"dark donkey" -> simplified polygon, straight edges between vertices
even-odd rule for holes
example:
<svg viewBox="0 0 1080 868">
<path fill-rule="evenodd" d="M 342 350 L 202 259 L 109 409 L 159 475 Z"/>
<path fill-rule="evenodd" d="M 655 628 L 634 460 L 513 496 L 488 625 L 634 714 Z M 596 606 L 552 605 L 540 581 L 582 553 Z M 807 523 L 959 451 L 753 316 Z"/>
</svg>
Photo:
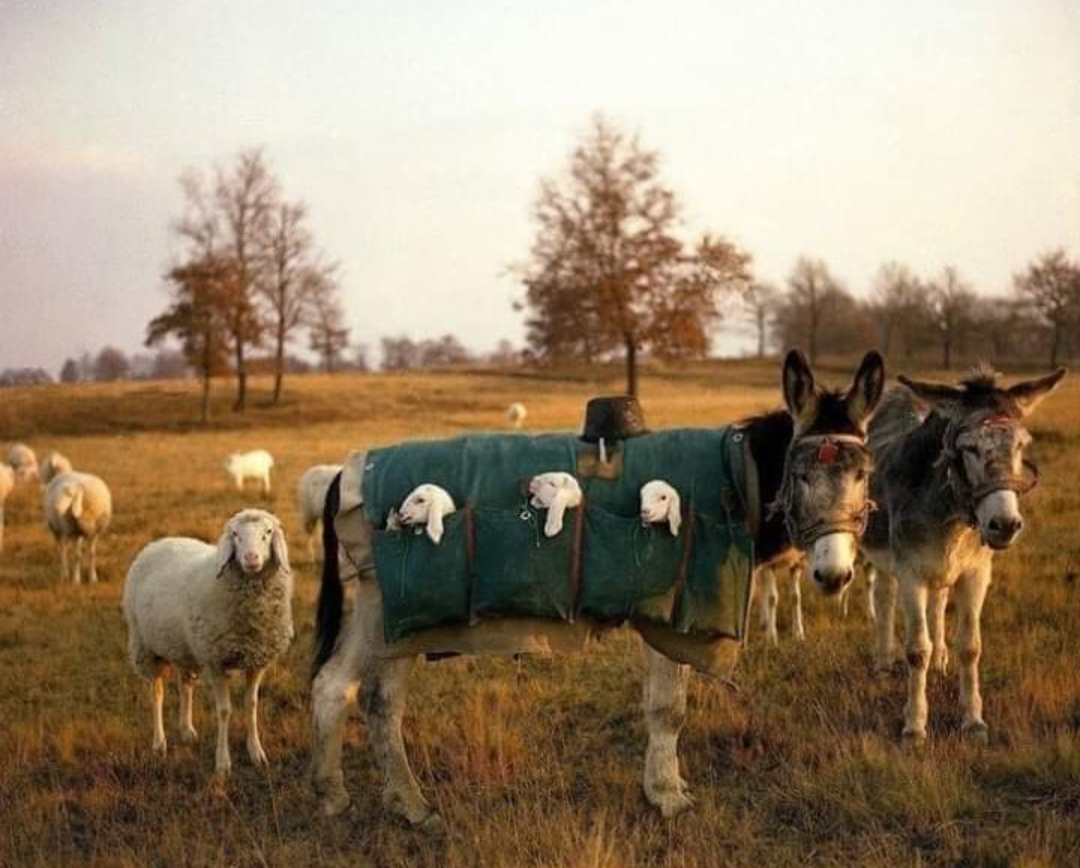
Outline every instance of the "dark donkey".
<svg viewBox="0 0 1080 868">
<path fill-rule="evenodd" d="M 752 418 L 737 426 L 748 444 L 756 473 L 748 474 L 746 503 L 765 504 L 765 515 L 748 515 L 757 561 L 770 561 L 796 546 L 808 552 L 812 579 L 824 593 L 838 593 L 851 579 L 857 543 L 869 513 L 868 487 L 869 453 L 864 442 L 866 425 L 883 392 L 884 368 L 880 354 L 868 353 L 846 393 L 819 389 L 802 354 L 793 351 L 785 359 L 782 384 L 787 409 Z M 401 731 L 409 672 L 416 657 L 437 647 L 422 633 L 388 646 L 384 634 L 382 597 L 371 560 L 363 556 L 372 532 L 360 509 L 347 510 L 346 496 L 355 497 L 356 482 L 349 479 L 349 467 L 365 467 L 366 458 L 354 454 L 328 495 L 324 526 L 325 559 L 317 622 L 317 648 L 313 689 L 313 783 L 327 814 L 338 813 L 350 804 L 341 769 L 343 726 L 348 705 L 359 691 L 368 723 L 369 737 L 382 772 L 384 805 L 410 823 L 431 829 L 442 822 L 424 798 L 406 757 Z M 666 816 L 674 816 L 692 804 L 677 758 L 677 740 L 684 720 L 689 667 L 656 650 L 664 644 L 636 621 L 647 641 L 648 664 L 644 700 L 649 736 L 644 775 L 645 796 Z M 454 652 L 511 654 L 543 650 L 570 650 L 590 625 L 529 618 L 500 618 L 463 628 L 451 634 Z M 355 604 L 347 622 L 343 623 L 342 564 L 357 577 Z"/>
<path fill-rule="evenodd" d="M 891 669 L 893 658 L 893 608 L 898 587 L 904 614 L 909 682 L 903 736 L 914 741 L 925 740 L 928 714 L 926 683 L 928 668 L 946 671 L 945 608 L 952 590 L 959 620 L 960 696 L 964 732 L 981 740 L 986 738 L 978 666 L 982 648 L 980 614 L 991 580 L 993 551 L 1008 548 L 1017 540 L 1023 525 L 1018 497 L 1033 487 L 1038 477 L 1023 452 L 1032 440 L 1021 421 L 1058 385 L 1066 370 L 1004 389 L 993 370 L 979 369 L 956 385 L 921 382 L 899 377 L 906 389 L 891 390 L 870 428 L 870 443 L 876 465 L 872 491 L 881 507 L 873 516 L 863 544 L 870 564 L 885 575 L 874 583 L 878 632 L 876 658 L 879 670 Z"/>
</svg>

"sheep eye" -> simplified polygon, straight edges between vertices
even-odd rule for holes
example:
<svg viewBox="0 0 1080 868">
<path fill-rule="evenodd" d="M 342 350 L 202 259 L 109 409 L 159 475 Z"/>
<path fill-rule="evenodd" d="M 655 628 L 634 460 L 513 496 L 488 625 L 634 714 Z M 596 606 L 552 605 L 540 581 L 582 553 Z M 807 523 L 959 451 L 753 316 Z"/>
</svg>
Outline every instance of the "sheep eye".
<svg viewBox="0 0 1080 868">
<path fill-rule="evenodd" d="M 668 496 L 666 495 L 661 495 L 660 499 L 661 501 L 665 501 L 668 500 Z"/>
</svg>

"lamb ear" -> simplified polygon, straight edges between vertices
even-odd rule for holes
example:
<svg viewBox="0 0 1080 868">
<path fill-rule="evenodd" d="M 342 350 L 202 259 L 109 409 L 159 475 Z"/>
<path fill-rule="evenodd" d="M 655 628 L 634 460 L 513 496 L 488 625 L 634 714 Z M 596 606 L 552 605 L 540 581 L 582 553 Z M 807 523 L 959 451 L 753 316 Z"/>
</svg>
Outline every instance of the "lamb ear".
<svg viewBox="0 0 1080 868">
<path fill-rule="evenodd" d="M 216 560 L 216 575 L 219 576 L 223 573 L 235 555 L 234 541 L 232 535 L 232 524 L 228 523 L 218 542 Z"/>
<path fill-rule="evenodd" d="M 1021 382 L 1009 388 L 1008 393 L 1018 405 L 1023 416 L 1029 415 L 1041 401 L 1051 393 L 1058 385 L 1067 372 L 1067 368 L 1061 367 L 1049 375 L 1033 380 Z"/>
<path fill-rule="evenodd" d="M 429 506 L 426 528 L 427 535 L 435 545 L 439 545 L 444 534 L 444 528 L 442 504 L 433 498 Z"/>
<path fill-rule="evenodd" d="M 560 489 L 556 493 L 552 503 L 548 509 L 544 530 L 546 537 L 553 537 L 560 533 L 563 527 L 564 515 L 574 493 L 565 489 Z"/>
<path fill-rule="evenodd" d="M 818 395 L 813 374 L 805 357 L 801 351 L 793 349 L 785 356 L 782 378 L 784 400 L 789 412 L 799 427 L 809 423 L 813 418 L 817 408 Z"/>
<path fill-rule="evenodd" d="M 913 380 L 903 375 L 898 375 L 897 380 L 912 392 L 916 397 L 935 410 L 947 415 L 957 415 L 961 410 L 964 393 L 963 389 L 947 384 L 925 381 L 919 381 Z"/>
<path fill-rule="evenodd" d="M 281 523 L 276 523 L 271 542 L 271 547 L 274 558 L 280 569 L 286 572 L 291 572 L 291 567 L 289 562 L 287 541 L 285 533 Z"/>
<path fill-rule="evenodd" d="M 865 355 L 855 376 L 851 386 L 845 397 L 845 403 L 849 417 L 857 427 L 862 428 L 876 409 L 884 391 L 885 377 L 885 367 L 884 360 L 880 353 L 874 350 Z"/>
<path fill-rule="evenodd" d="M 677 492 L 673 492 L 670 496 L 668 508 L 668 521 L 670 530 L 672 535 L 677 537 L 681 527 L 681 499 Z"/>
</svg>

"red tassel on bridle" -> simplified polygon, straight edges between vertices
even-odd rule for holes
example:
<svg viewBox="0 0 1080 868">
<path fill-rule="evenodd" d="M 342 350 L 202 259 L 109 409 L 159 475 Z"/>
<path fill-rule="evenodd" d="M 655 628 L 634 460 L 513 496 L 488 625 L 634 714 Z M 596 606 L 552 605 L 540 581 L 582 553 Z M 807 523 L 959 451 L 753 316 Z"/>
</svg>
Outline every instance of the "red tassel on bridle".
<svg viewBox="0 0 1080 868">
<path fill-rule="evenodd" d="M 820 464 L 831 464 L 835 462 L 839 454 L 839 447 L 834 441 L 826 439 L 821 445 L 818 450 L 817 459 Z"/>
</svg>

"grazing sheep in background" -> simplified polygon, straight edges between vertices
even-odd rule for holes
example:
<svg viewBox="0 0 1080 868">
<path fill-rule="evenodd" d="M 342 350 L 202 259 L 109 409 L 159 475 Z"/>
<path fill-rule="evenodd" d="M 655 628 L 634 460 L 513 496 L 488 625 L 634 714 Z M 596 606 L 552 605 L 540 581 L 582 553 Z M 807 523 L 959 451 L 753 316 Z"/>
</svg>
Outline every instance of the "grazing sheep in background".
<svg viewBox="0 0 1080 868">
<path fill-rule="evenodd" d="M 302 476 L 298 488 L 298 502 L 302 525 L 307 537 L 309 560 L 315 562 L 315 553 L 313 540 L 315 530 L 321 519 L 328 489 L 335 476 L 342 471 L 342 465 L 321 464 L 310 467 Z"/>
<path fill-rule="evenodd" d="M 89 582 L 97 583 L 96 558 L 97 537 L 107 531 L 112 515 L 112 498 L 108 487 L 98 476 L 79 472 L 68 472 L 56 476 L 45 489 L 44 499 L 46 522 L 57 542 L 61 561 L 61 581 L 68 580 L 68 543 L 71 538 L 76 539 L 76 561 L 72 580 L 76 585 L 81 582 L 83 538 L 89 541 Z"/>
<path fill-rule="evenodd" d="M 510 404 L 507 410 L 506 415 L 509 422 L 513 428 L 518 429 L 522 428 L 524 422 L 528 415 L 526 406 L 518 401 Z"/>
<path fill-rule="evenodd" d="M 269 494 L 271 488 L 270 475 L 271 469 L 274 465 L 273 457 L 265 450 L 254 450 L 243 453 L 233 453 L 226 460 L 224 464 L 226 470 L 233 477 L 237 490 L 242 490 L 245 481 L 249 479 L 261 482 L 264 494 Z"/>
<path fill-rule="evenodd" d="M 666 521 L 673 536 L 678 536 L 681 524 L 681 499 L 676 489 L 667 482 L 660 480 L 652 480 L 644 485 L 640 491 L 641 505 L 640 513 L 642 522 L 649 525 Z"/>
<path fill-rule="evenodd" d="M 129 659 L 136 673 L 151 681 L 153 700 L 153 751 L 165 753 L 167 745 L 163 722 L 164 678 L 174 671 L 180 679 L 181 695 L 179 734 L 182 741 L 191 742 L 198 738 L 192 722 L 192 702 L 196 679 L 203 674 L 211 684 L 218 722 L 215 771 L 223 776 L 231 771 L 228 736 L 231 701 L 227 673 L 240 670 L 246 675 L 245 716 L 248 755 L 256 766 L 268 762 L 257 731 L 258 690 L 267 667 L 287 649 L 294 635 L 291 605 L 293 586 L 283 526 L 275 516 L 262 510 L 246 509 L 230 518 L 216 547 L 191 538 L 166 538 L 147 545 L 134 560 L 126 578 L 122 602 L 128 630 Z"/>
<path fill-rule="evenodd" d="M 38 462 L 34 450 L 26 444 L 19 443 L 13 445 L 9 450 L 7 457 L 7 462 L 15 472 L 17 482 L 21 483 L 39 478 Z"/>
<path fill-rule="evenodd" d="M 73 467 L 69 459 L 62 454 L 56 451 L 52 451 L 40 464 L 40 479 L 43 486 L 46 488 L 53 478 L 63 473 L 67 473 L 72 471 Z"/>
<path fill-rule="evenodd" d="M 446 490 L 433 484 L 423 484 L 414 489 L 403 502 L 396 514 L 397 521 L 402 525 L 416 528 L 417 533 L 423 527 L 431 541 L 437 545 L 441 542 L 444 531 L 443 518 L 457 510 L 453 500 Z M 392 515 L 389 525 L 394 519 Z"/>
<path fill-rule="evenodd" d="M 566 509 L 580 506 L 583 495 L 578 481 L 570 474 L 563 472 L 550 472 L 535 476 L 529 483 L 530 502 L 533 507 L 547 509 L 548 513 L 543 533 L 548 537 L 553 537 L 562 530 L 564 514 Z"/>
<path fill-rule="evenodd" d="M 0 464 L 0 552 L 3 552 L 4 534 L 4 515 L 5 501 L 13 489 L 15 484 L 15 473 L 7 464 Z"/>
</svg>

